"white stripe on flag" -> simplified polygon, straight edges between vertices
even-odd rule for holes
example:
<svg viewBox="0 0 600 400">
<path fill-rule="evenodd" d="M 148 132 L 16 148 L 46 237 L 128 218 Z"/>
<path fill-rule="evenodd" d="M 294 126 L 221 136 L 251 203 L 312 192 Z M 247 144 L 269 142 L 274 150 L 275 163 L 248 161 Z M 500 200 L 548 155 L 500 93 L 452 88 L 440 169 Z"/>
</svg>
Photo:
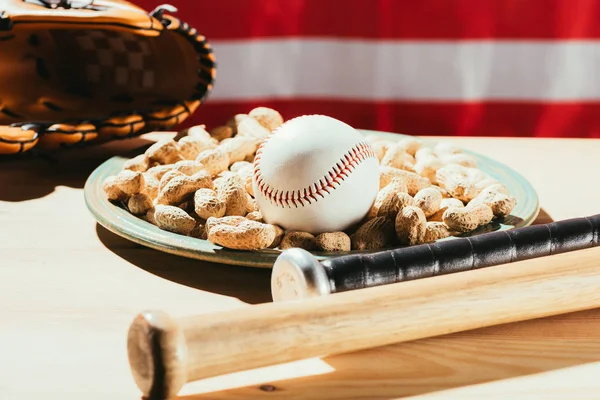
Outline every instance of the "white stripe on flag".
<svg viewBox="0 0 600 400">
<path fill-rule="evenodd" d="M 448 100 L 543 100 L 547 101 L 600 100 L 600 41 L 529 42 L 505 41 L 433 42 L 279 39 L 241 41 L 217 41 L 213 43 L 217 62 L 217 79 L 210 101 L 298 97 L 379 100 L 418 100 L 425 101 Z"/>
</svg>

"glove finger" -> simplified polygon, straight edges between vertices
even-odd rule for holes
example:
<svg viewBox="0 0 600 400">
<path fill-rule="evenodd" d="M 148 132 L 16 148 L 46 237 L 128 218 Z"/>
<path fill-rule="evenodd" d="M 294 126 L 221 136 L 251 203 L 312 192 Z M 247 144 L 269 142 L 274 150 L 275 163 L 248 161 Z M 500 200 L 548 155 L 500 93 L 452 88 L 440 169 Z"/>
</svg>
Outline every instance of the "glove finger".
<svg viewBox="0 0 600 400">
<path fill-rule="evenodd" d="M 167 107 L 155 112 L 146 115 L 146 131 L 159 130 L 167 130 L 182 123 L 186 119 L 199 107 L 201 101 L 195 100 L 197 101 L 187 101 L 181 104 L 176 105 L 172 107 Z"/>
<path fill-rule="evenodd" d="M 38 133 L 35 130 L 9 126 L 3 125 L 5 126 L 0 126 L 0 154 L 13 154 L 27 151 L 32 148 L 38 143 L 39 139 Z"/>
<path fill-rule="evenodd" d="M 89 123 L 75 124 L 72 125 L 61 123 L 59 124 L 54 124 L 45 130 L 44 134 L 40 136 L 39 146 L 44 149 L 51 150 L 83 143 L 91 141 L 97 138 L 98 135 L 96 126 Z"/>
<path fill-rule="evenodd" d="M 98 140 L 102 141 L 114 139 L 133 137 L 142 133 L 146 129 L 146 124 L 141 114 L 130 114 L 123 116 L 116 116 L 96 124 L 98 128 Z"/>
</svg>

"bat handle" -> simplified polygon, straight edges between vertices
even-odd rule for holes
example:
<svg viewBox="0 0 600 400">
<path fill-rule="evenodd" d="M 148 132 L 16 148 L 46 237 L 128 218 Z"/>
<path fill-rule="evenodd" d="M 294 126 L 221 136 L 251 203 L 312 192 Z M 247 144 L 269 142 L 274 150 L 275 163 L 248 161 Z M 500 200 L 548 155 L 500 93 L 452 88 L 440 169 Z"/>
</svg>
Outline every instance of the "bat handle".
<svg viewBox="0 0 600 400">
<path fill-rule="evenodd" d="M 274 264 L 271 279 L 271 288 L 274 301 L 278 301 L 327 295 L 331 293 L 340 292 L 466 271 L 593 247 L 600 245 L 600 214 L 594 216 L 570 219 L 539 225 L 524 227 L 506 231 L 498 231 L 474 236 L 388 250 L 367 254 L 349 255 L 331 258 L 320 262 L 310 253 L 301 249 L 289 249 L 282 252 Z"/>
</svg>

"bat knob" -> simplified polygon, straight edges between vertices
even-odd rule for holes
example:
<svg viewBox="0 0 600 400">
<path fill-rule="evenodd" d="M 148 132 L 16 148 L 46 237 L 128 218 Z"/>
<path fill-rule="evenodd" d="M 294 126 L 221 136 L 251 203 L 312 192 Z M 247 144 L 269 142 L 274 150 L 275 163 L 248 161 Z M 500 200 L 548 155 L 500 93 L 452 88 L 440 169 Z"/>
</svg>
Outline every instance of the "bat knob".
<svg viewBox="0 0 600 400">
<path fill-rule="evenodd" d="M 177 323 L 166 313 L 159 311 L 146 311 L 139 314 L 132 323 L 128 332 L 127 347 L 130 366 L 134 380 L 146 399 L 167 399 L 175 397 L 187 380 L 187 351 L 183 334 Z"/>
<path fill-rule="evenodd" d="M 297 300 L 312 297 L 316 297 L 330 294 L 332 290 L 331 284 L 329 278 L 325 269 L 318 259 L 309 252 L 303 249 L 297 248 L 291 248 L 283 251 L 276 260 L 273 266 L 271 278 L 271 291 L 274 302 L 293 300 Z"/>
</svg>

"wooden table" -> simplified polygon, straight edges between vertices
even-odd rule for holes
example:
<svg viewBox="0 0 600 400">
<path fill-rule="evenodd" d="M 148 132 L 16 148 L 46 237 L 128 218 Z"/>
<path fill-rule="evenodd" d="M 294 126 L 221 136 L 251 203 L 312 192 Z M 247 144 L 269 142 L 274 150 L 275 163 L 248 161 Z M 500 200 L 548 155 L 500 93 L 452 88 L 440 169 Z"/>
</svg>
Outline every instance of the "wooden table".
<svg viewBox="0 0 600 400">
<path fill-rule="evenodd" d="M 148 308 L 162 309 L 176 316 L 210 312 L 270 301 L 269 286 L 270 271 L 204 263 L 172 256 L 132 244 L 98 226 L 84 205 L 82 188 L 89 173 L 104 160 L 147 143 L 154 136 L 77 151 L 70 151 L 51 161 L 27 158 L 0 161 L 0 344 L 0 399 L 89 400 L 137 399 L 140 395 L 129 372 L 125 343 L 127 327 L 138 312 Z M 181 393 L 183 399 L 208 399 L 267 398 L 296 399 L 487 398 L 509 399 L 524 398 L 599 398 L 600 384 L 600 309 L 468 332 L 320 359 L 312 359 L 209 379 L 188 384 Z M 600 192 L 596 183 L 600 140 L 455 138 L 457 145 L 491 156 L 521 172 L 538 189 L 542 210 L 537 223 L 566 218 L 591 215 L 600 211 Z"/>
</svg>

